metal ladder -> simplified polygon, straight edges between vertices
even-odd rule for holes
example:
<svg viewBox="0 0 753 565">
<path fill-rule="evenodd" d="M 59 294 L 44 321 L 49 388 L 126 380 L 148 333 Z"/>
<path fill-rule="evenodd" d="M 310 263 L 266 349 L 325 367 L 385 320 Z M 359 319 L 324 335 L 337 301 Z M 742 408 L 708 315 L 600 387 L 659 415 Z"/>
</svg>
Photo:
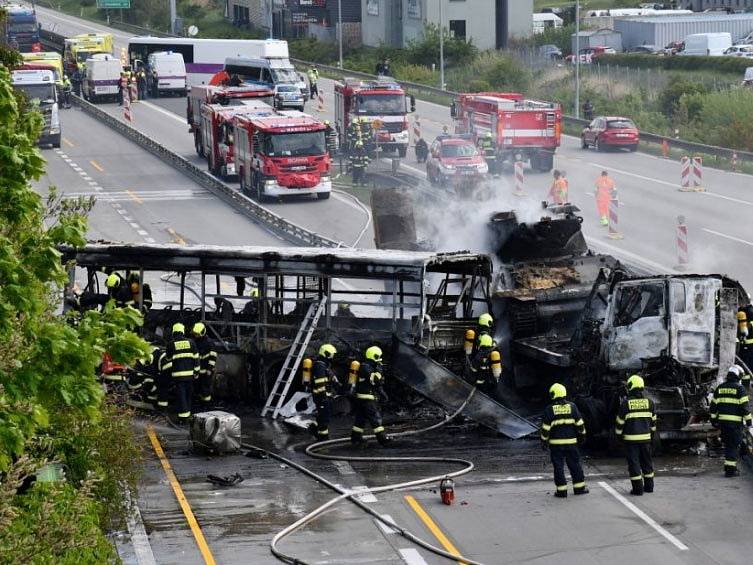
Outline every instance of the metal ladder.
<svg viewBox="0 0 753 565">
<path fill-rule="evenodd" d="M 311 303 L 298 331 L 263 409 L 260 415 L 265 416 L 268 412 L 273 410 L 272 418 L 276 418 L 284 402 L 286 396 L 295 376 L 317 324 L 325 308 L 327 300 L 326 295 L 318 302 Z"/>
</svg>

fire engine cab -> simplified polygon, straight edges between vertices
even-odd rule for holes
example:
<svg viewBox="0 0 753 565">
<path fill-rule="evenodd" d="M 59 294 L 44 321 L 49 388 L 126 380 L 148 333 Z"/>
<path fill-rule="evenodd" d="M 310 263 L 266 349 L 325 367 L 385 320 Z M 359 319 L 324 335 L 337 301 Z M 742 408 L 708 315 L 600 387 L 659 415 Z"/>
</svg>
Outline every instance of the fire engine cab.
<svg viewBox="0 0 753 565">
<path fill-rule="evenodd" d="M 269 116 L 274 114 L 272 107 L 258 100 L 257 101 L 239 106 L 226 106 L 219 104 L 203 104 L 201 108 L 201 122 L 200 129 L 203 153 L 206 157 L 209 172 L 225 181 L 236 175 L 234 148 L 234 123 L 238 116 Z"/>
<path fill-rule="evenodd" d="M 191 87 L 187 99 L 187 122 L 189 126 L 189 132 L 194 134 L 195 148 L 198 155 L 204 157 L 204 146 L 202 142 L 201 122 L 202 104 L 219 104 L 223 106 L 229 106 L 254 105 L 261 101 L 272 106 L 274 102 L 274 91 L 264 86 L 245 84 L 237 87 L 217 85 L 199 85 Z"/>
<path fill-rule="evenodd" d="M 354 118 L 365 119 L 371 124 L 376 144 L 381 148 L 388 151 L 397 151 L 400 157 L 405 157 L 409 141 L 408 107 L 405 93 L 400 85 L 389 79 L 368 81 L 346 78 L 341 82 L 335 82 L 335 124 L 340 136 L 340 146 L 348 149 L 348 132 Z M 411 112 L 415 111 L 415 98 L 410 96 Z M 382 125 L 377 130 L 372 126 L 375 122 Z"/>
<path fill-rule="evenodd" d="M 553 167 L 554 154 L 560 143 L 562 115 L 559 104 L 549 102 L 526 99 L 519 93 L 477 93 L 473 94 L 460 94 L 451 107 L 451 116 L 456 120 L 456 132 L 460 133 L 471 134 L 477 141 L 491 131 L 496 147 L 498 160 L 529 161 L 532 168 L 539 171 L 550 171 Z"/>
<path fill-rule="evenodd" d="M 235 152 L 241 190 L 244 194 L 254 197 L 261 202 L 271 198 L 301 195 L 315 195 L 319 199 L 328 199 L 331 193 L 331 160 L 327 150 L 325 138 L 325 124 L 308 115 L 297 111 L 285 111 L 263 116 L 237 116 L 235 120 Z"/>
</svg>

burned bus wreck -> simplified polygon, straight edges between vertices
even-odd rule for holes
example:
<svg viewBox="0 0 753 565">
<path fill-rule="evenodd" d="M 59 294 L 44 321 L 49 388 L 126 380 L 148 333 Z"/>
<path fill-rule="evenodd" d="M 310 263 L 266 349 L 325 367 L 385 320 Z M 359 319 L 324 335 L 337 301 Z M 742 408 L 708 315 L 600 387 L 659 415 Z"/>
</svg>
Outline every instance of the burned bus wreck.
<svg viewBox="0 0 753 565">
<path fill-rule="evenodd" d="M 79 249 L 64 249 L 64 260 L 71 262 L 70 304 L 99 304 L 107 273 L 116 272 L 127 279 L 133 273 L 152 289 L 153 305 L 145 314 L 144 338 L 161 345 L 175 321 L 188 325 L 201 320 L 220 351 L 215 395 L 266 403 L 263 412 L 276 416 L 301 385 L 299 366 L 304 356 L 312 356 L 323 340 L 338 346 L 338 374 L 346 375 L 351 360 L 358 359 L 365 347 L 377 343 L 384 349 L 387 374 L 442 406 L 455 409 L 466 398 L 470 385 L 428 357 L 449 348 L 461 348 L 463 331 L 488 304 L 492 265 L 489 256 L 465 252 L 449 253 L 340 249 L 227 247 L 197 246 L 110 244 L 98 243 Z M 534 426 L 480 393 L 466 409 L 466 415 L 500 432 L 517 438 L 535 430 Z M 428 374 L 429 380 L 415 377 Z"/>
</svg>

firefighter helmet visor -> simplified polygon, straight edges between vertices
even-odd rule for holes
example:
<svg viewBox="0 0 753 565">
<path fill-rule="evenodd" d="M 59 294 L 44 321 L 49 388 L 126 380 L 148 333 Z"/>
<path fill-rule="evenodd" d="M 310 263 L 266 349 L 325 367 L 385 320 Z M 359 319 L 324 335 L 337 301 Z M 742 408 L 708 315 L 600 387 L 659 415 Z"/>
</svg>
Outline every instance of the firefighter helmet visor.
<svg viewBox="0 0 753 565">
<path fill-rule="evenodd" d="M 478 325 L 484 327 L 490 328 L 493 322 L 493 318 L 490 314 L 486 313 L 484 313 L 479 317 L 478 321 Z"/>
<path fill-rule="evenodd" d="M 113 273 L 107 277 L 106 282 L 106 287 L 109 288 L 114 288 L 118 286 L 120 282 L 120 278 L 117 274 Z"/>
<path fill-rule="evenodd" d="M 382 350 L 377 346 L 371 346 L 366 350 L 365 355 L 366 359 L 379 363 L 382 361 Z"/>
<path fill-rule="evenodd" d="M 198 322 L 193 325 L 192 330 L 192 334 L 196 336 L 202 337 L 206 335 L 207 329 L 206 331 L 206 326 L 202 322 Z"/>
<path fill-rule="evenodd" d="M 331 344 L 327 343 L 322 345 L 319 349 L 319 356 L 327 359 L 331 359 L 335 356 L 337 352 L 335 347 Z"/>
<path fill-rule="evenodd" d="M 632 391 L 638 389 L 643 389 L 645 385 L 643 378 L 638 375 L 631 375 L 627 381 L 628 390 Z"/>
<path fill-rule="evenodd" d="M 185 328 L 184 324 L 180 323 L 174 323 L 172 327 L 172 333 L 175 334 L 181 334 L 185 333 Z"/>
<path fill-rule="evenodd" d="M 567 395 L 567 391 L 565 386 L 559 383 L 555 383 L 550 387 L 549 392 L 551 400 L 556 400 L 561 398 L 565 398 Z"/>
</svg>

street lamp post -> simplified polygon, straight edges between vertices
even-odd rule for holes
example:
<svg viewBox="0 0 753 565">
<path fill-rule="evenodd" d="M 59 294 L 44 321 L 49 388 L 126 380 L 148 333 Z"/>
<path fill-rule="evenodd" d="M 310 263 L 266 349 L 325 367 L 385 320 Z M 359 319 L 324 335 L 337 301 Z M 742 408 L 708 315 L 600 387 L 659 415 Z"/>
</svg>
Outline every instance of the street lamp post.
<svg viewBox="0 0 753 565">
<path fill-rule="evenodd" d="M 172 34 L 177 34 L 176 23 L 177 18 L 176 9 L 176 0 L 169 0 L 170 20 L 170 30 Z"/>
<path fill-rule="evenodd" d="M 576 0 L 575 5 L 575 22 L 576 28 L 575 51 L 575 103 L 575 117 L 580 119 L 580 38 L 579 34 L 580 30 L 580 7 L 579 0 Z"/>
<path fill-rule="evenodd" d="M 338 0 L 338 36 L 339 58 L 339 66 L 341 70 L 343 67 L 343 40 L 342 33 L 343 35 L 342 20 L 342 13 L 341 0 Z"/>
<path fill-rule="evenodd" d="M 439 38 L 440 60 L 440 89 L 444 90 L 445 86 L 445 79 L 444 72 L 445 68 L 444 61 L 444 52 L 443 29 L 443 6 L 444 0 L 439 0 Z"/>
</svg>

